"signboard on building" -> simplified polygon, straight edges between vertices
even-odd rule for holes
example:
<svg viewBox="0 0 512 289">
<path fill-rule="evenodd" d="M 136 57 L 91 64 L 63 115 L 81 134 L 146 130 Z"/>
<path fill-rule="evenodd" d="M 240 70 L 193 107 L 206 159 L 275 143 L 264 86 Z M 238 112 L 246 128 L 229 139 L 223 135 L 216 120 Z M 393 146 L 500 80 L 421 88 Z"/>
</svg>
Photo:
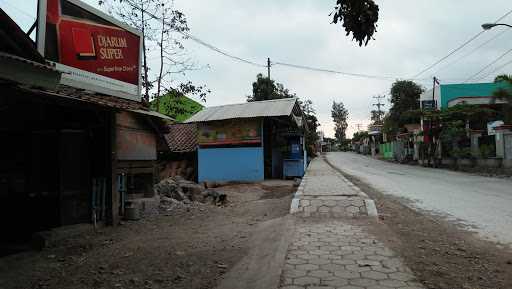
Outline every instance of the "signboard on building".
<svg viewBox="0 0 512 289">
<path fill-rule="evenodd" d="M 239 119 L 234 119 L 232 120 L 228 120 L 215 122 L 201 123 L 199 126 L 199 135 L 198 139 L 199 145 L 205 146 L 208 145 L 229 145 L 252 144 L 257 144 L 261 143 L 261 121 L 257 119 L 247 119 L 243 120 Z"/>
<path fill-rule="evenodd" d="M 436 101 L 432 100 L 424 100 L 422 101 L 421 102 L 421 108 L 424 110 L 433 110 L 437 108 L 437 104 Z"/>
<path fill-rule="evenodd" d="M 140 88 L 141 84 L 140 75 L 141 66 L 140 62 L 141 44 L 142 37 L 140 32 L 128 26 L 92 7 L 77 0 L 39 0 L 38 32 L 36 41 L 39 52 L 44 55 L 47 60 L 54 62 L 57 69 L 63 72 L 61 83 L 67 85 L 133 100 L 140 101 Z"/>
</svg>

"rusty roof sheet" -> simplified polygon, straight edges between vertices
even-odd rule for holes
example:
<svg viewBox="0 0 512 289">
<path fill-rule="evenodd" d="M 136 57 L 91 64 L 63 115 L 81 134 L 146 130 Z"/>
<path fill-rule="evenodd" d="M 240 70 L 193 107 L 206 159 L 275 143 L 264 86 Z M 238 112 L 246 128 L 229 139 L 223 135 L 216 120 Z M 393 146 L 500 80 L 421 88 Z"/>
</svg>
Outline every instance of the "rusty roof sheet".
<svg viewBox="0 0 512 289">
<path fill-rule="evenodd" d="M 197 113 L 187 120 L 186 123 L 197 122 L 205 122 L 217 120 L 221 120 L 241 118 L 269 117 L 286 116 L 290 116 L 292 113 L 296 105 L 298 105 L 297 98 L 287 98 L 285 99 L 280 99 L 263 101 L 259 101 L 211 107 L 207 107 Z"/>
<path fill-rule="evenodd" d="M 19 88 L 35 93 L 39 93 L 59 98 L 84 102 L 94 105 L 115 109 L 131 111 L 137 113 L 168 120 L 174 120 L 167 116 L 151 110 L 143 103 L 117 97 L 102 94 L 63 85 L 59 85 L 57 89 L 53 90 L 30 86 L 18 85 Z"/>
<path fill-rule="evenodd" d="M 34 93 L 40 93 L 51 96 L 64 98 L 70 100 L 74 100 L 81 101 L 101 106 L 106 107 L 125 110 L 135 110 L 139 109 L 144 110 L 148 110 L 143 104 L 143 103 L 112 96 L 97 93 L 90 91 L 75 88 L 63 85 L 59 85 L 56 89 L 53 90 L 36 87 L 27 86 L 19 85 L 23 89 L 28 90 Z"/>
<path fill-rule="evenodd" d="M 5 59 L 13 60 L 19 62 L 31 65 L 37 68 L 39 68 L 45 70 L 53 71 L 57 71 L 54 66 L 46 62 L 41 63 L 37 62 L 21 57 L 11 54 L 3 52 L 0 51 L 0 58 Z"/>
<path fill-rule="evenodd" d="M 165 139 L 169 147 L 172 152 L 192 152 L 196 150 L 198 145 L 198 140 L 197 142 L 198 134 L 197 125 L 194 123 L 182 123 L 178 124 L 167 125 L 168 132 L 165 135 Z"/>
</svg>

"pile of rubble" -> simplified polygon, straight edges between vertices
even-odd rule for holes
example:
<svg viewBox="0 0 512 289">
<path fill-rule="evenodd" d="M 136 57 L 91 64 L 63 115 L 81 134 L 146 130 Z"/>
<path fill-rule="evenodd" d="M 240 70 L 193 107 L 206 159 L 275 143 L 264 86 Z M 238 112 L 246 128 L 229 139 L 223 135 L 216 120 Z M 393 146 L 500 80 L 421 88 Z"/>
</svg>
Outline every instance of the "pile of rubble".
<svg viewBox="0 0 512 289">
<path fill-rule="evenodd" d="M 161 182 L 154 186 L 155 193 L 160 196 L 160 205 L 163 210 L 168 211 L 183 207 L 187 207 L 195 202 L 204 203 L 211 203 L 217 205 L 223 205 L 227 201 L 226 194 L 215 190 L 211 188 L 207 188 L 203 185 L 187 180 L 180 176 L 175 176 L 162 180 Z"/>
</svg>

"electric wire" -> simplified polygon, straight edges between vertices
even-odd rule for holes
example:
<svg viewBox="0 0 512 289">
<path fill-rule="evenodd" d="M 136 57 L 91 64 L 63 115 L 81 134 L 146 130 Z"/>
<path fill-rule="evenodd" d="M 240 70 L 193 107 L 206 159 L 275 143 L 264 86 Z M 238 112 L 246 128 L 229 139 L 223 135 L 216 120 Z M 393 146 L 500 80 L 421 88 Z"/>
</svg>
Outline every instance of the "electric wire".
<svg viewBox="0 0 512 289">
<path fill-rule="evenodd" d="M 398 79 L 424 81 L 429 80 L 429 78 L 418 78 L 424 71 L 418 74 L 414 77 L 410 78 L 405 78 L 393 76 L 377 75 L 339 71 L 330 69 L 307 66 L 303 65 L 280 62 L 271 62 L 271 65 L 278 65 L 290 67 L 298 69 L 320 72 L 330 73 L 348 76 L 391 81 Z M 234 55 L 207 42 L 191 34 L 184 31 L 176 31 L 185 37 L 211 50 L 231 59 L 254 66 L 266 69 L 267 65 L 259 63 Z M 478 37 L 485 31 L 482 31 L 476 35 L 442 59 L 427 69 L 426 71 L 438 64 L 464 47 Z M 140 10 L 147 15 L 156 20 L 162 21 L 159 17 L 148 11 L 144 10 L 132 1 L 126 0 L 132 7 Z M 512 14 L 512 10 L 511 10 L 495 21 L 496 23 Z"/>
<path fill-rule="evenodd" d="M 494 69 L 488 73 L 481 77 L 475 80 L 479 81 L 484 79 L 495 73 L 500 71 L 504 68 L 512 64 L 512 60 L 511 60 L 499 66 Z"/>
<path fill-rule="evenodd" d="M 475 40 L 479 37 L 486 32 L 486 30 L 482 30 L 465 42 L 459 46 L 448 53 L 448 54 L 432 64 L 428 66 L 412 77 L 412 78 L 416 78 L 428 71 L 459 51 Z M 512 14 L 512 9 L 505 14 L 501 17 L 497 19 L 494 23 L 497 23 L 511 14 Z"/>
<path fill-rule="evenodd" d="M 272 62 L 273 65 L 278 65 L 290 67 L 298 69 L 329 73 L 344 75 L 349 76 L 367 78 L 385 80 L 395 80 L 396 78 L 397 77 L 389 76 L 385 76 L 373 75 L 358 73 L 347 72 L 339 71 L 328 69 L 313 67 L 301 65 L 287 63 L 281 62 Z"/>
<path fill-rule="evenodd" d="M 9 1 L 2 0 L 1 2 L 10 7 L 14 10 L 12 11 L 19 13 L 18 15 L 23 16 L 28 20 L 34 21 L 36 18 L 37 17 L 23 10 L 8 2 Z"/>
<path fill-rule="evenodd" d="M 203 46 L 223 55 L 230 58 L 235 60 L 241 62 L 258 67 L 267 67 L 267 65 L 260 64 L 240 57 L 233 55 L 202 40 L 188 33 L 182 32 L 178 32 L 181 34 L 199 44 L 203 45 Z"/>
<path fill-rule="evenodd" d="M 482 68 L 481 70 L 474 74 L 470 77 L 463 82 L 466 83 L 468 82 L 479 75 L 487 69 L 496 63 L 500 60 L 507 55 L 512 52 L 512 49 L 510 49 L 504 53 L 487 65 Z"/>
<path fill-rule="evenodd" d="M 444 70 L 453 65 L 457 63 L 463 59 L 468 57 L 472 55 L 480 49 L 498 38 L 502 36 L 506 33 L 510 31 L 509 28 L 498 33 L 488 40 L 484 42 L 472 50 L 468 53 L 445 65 L 440 68 L 434 72 L 434 75 L 437 75 L 440 71 Z"/>
</svg>

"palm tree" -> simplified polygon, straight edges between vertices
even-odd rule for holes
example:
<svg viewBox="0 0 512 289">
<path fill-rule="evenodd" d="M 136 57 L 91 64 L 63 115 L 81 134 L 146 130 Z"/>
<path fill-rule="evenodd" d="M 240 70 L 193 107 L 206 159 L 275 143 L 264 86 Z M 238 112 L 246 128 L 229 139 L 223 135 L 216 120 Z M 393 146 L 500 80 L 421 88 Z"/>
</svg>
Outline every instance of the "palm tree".
<svg viewBox="0 0 512 289">
<path fill-rule="evenodd" d="M 496 76 L 494 82 L 496 83 L 504 81 L 508 81 L 508 82 L 512 81 L 512 75 L 503 74 L 501 75 Z"/>
<path fill-rule="evenodd" d="M 512 75 L 502 74 L 504 75 L 498 75 L 495 79 L 495 83 L 502 83 L 504 82 L 509 84 L 503 86 L 505 87 L 500 88 L 494 92 L 493 97 L 493 103 L 497 100 L 502 100 L 506 102 L 503 106 L 503 110 L 504 120 L 506 124 L 512 124 Z"/>
</svg>

